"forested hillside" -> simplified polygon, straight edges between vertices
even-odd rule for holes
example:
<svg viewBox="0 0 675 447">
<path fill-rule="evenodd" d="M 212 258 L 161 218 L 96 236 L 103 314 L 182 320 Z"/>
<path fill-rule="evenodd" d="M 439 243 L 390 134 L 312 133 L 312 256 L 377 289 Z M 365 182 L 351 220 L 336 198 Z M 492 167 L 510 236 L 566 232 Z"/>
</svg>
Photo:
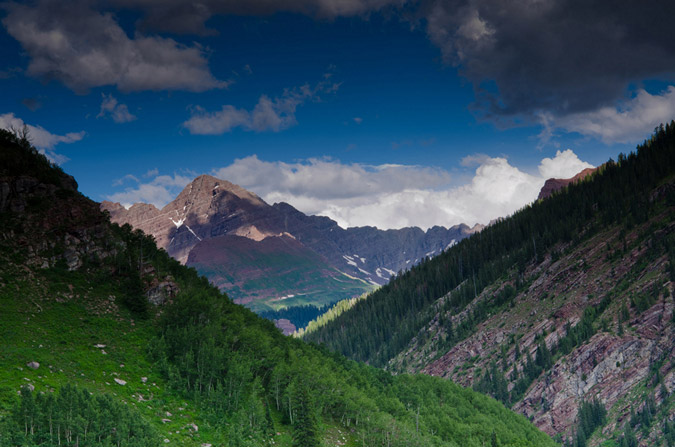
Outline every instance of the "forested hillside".
<svg viewBox="0 0 675 447">
<path fill-rule="evenodd" d="M 0 446 L 146 446 L 169 445 L 204 446 L 378 446 L 554 446 L 549 437 L 496 401 L 446 380 L 420 375 L 396 376 L 283 335 L 270 323 L 231 301 L 192 269 L 182 266 L 140 231 L 110 223 L 97 204 L 78 193 L 75 181 L 45 159 L 24 139 L 0 130 L 0 341 Z"/>
<path fill-rule="evenodd" d="M 672 392 L 675 386 L 673 371 L 673 281 L 675 277 L 675 122 L 661 127 L 635 152 L 607 162 L 589 177 L 490 226 L 442 254 L 408 271 L 304 337 L 355 359 L 396 371 L 423 372 L 447 377 L 491 395 L 532 418 L 540 428 L 583 446 L 597 426 L 606 424 L 603 434 L 596 434 L 593 443 L 605 438 L 630 444 L 635 431 L 640 439 L 665 440 L 669 428 L 663 421 L 673 418 Z M 586 424 L 579 438 L 580 408 L 597 397 L 610 413 L 605 421 Z M 642 423 L 630 413 L 649 415 Z"/>
</svg>

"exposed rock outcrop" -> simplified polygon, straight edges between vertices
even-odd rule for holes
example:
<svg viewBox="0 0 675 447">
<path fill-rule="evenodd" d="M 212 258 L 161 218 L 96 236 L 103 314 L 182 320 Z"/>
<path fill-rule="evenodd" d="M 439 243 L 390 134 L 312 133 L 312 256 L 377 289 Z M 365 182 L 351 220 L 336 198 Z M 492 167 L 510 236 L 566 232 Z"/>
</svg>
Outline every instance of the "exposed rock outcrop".
<svg viewBox="0 0 675 447">
<path fill-rule="evenodd" d="M 578 423 L 578 411 L 582 401 L 597 398 L 610 412 L 609 421 L 604 429 L 608 437 L 622 430 L 632 410 L 640 409 L 629 396 L 642 403 L 647 392 L 658 402 L 663 399 L 662 389 L 671 394 L 675 387 L 675 327 L 673 315 L 673 283 L 669 282 L 667 255 L 654 256 L 653 246 L 675 230 L 672 224 L 657 232 L 650 232 L 648 223 L 625 234 L 613 228 L 599 234 L 557 259 L 548 257 L 538 264 L 530 266 L 523 275 L 530 285 L 515 296 L 513 303 L 485 320 L 465 339 L 448 349 L 443 348 L 447 324 L 442 325 L 439 313 L 390 365 L 393 370 L 424 373 L 445 377 L 465 386 L 474 386 L 494 361 L 502 371 L 510 392 L 526 367 L 526 354 L 536 360 L 542 335 L 548 349 L 553 351 L 561 339 L 582 320 L 584 309 L 599 306 L 602 300 L 611 297 L 608 307 L 594 322 L 592 336 L 572 349 L 570 353 L 559 357 L 552 367 L 536 378 L 512 408 L 525 415 L 546 433 L 573 435 Z M 469 317 L 473 308 L 482 301 L 489 300 L 507 284 L 516 284 L 508 280 L 485 290 L 461 313 L 442 316 L 456 328 Z M 647 296 L 653 301 L 650 307 L 639 310 L 633 300 Z M 654 384 L 654 368 L 658 368 L 663 388 Z M 640 445 L 652 445 L 646 437 Z"/>
<path fill-rule="evenodd" d="M 582 180 L 597 171 L 598 168 L 586 168 L 571 178 L 565 179 L 558 179 L 552 178 L 547 180 L 541 190 L 538 196 L 538 200 L 540 200 L 551 196 L 555 192 L 571 184 Z"/>
</svg>

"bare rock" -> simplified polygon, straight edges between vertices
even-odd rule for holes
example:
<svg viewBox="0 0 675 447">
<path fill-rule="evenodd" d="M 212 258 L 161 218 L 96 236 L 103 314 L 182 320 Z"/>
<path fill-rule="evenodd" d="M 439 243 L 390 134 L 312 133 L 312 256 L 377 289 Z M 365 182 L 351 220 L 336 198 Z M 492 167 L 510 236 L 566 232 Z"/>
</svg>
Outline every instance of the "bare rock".
<svg viewBox="0 0 675 447">
<path fill-rule="evenodd" d="M 35 361 L 31 361 L 26 364 L 27 367 L 31 369 L 36 370 L 40 367 L 40 365 L 39 363 Z"/>
<path fill-rule="evenodd" d="M 124 386 L 125 384 L 126 386 L 127 382 L 123 380 L 118 378 L 114 378 L 114 381 L 120 385 Z"/>
<path fill-rule="evenodd" d="M 166 280 L 165 281 L 159 282 L 147 291 L 146 294 L 149 302 L 156 306 L 162 305 L 172 298 L 176 296 L 179 290 L 177 283 L 172 281 Z"/>
</svg>

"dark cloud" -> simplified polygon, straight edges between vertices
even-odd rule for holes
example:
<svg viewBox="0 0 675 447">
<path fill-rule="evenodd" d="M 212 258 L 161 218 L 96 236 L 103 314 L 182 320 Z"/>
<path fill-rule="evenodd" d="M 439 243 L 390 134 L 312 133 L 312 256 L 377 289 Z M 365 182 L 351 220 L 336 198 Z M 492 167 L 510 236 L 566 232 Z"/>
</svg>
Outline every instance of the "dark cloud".
<svg viewBox="0 0 675 447">
<path fill-rule="evenodd" d="M 31 111 L 35 111 L 42 107 L 42 104 L 38 99 L 34 98 L 24 98 L 21 102 L 23 105 Z"/>
<path fill-rule="evenodd" d="M 407 0 L 232 0 L 228 1 L 218 0 L 205 0 L 190 2 L 182 0 L 113 0 L 112 3 L 119 7 L 141 10 L 145 15 L 142 26 L 149 29 L 179 33 L 212 34 L 217 31 L 207 27 L 206 23 L 213 15 L 268 15 L 280 12 L 286 12 L 297 13 L 323 19 L 361 15 L 382 9 L 388 6 L 399 6 L 405 4 Z"/>
<path fill-rule="evenodd" d="M 119 25 L 112 14 L 95 11 L 86 2 L 67 2 L 44 0 L 30 6 L 15 3 L 3 4 L 8 14 L 1 20 L 9 34 L 18 40 L 31 58 L 27 71 L 29 75 L 47 79 L 57 79 L 77 92 L 83 92 L 92 87 L 115 84 L 122 91 L 159 90 L 178 90 L 201 91 L 226 87 L 227 83 L 214 78 L 209 70 L 207 61 L 201 48 L 197 46 L 189 47 L 179 44 L 173 39 L 137 34 L 131 39 Z"/>
<path fill-rule="evenodd" d="M 190 2 L 180 0 L 110 0 L 106 5 L 138 12 L 141 16 L 139 30 L 207 34 L 217 32 L 208 28 L 208 20 L 216 15 L 266 15 L 282 12 L 298 13 L 321 19 L 351 16 L 366 16 L 372 12 L 397 11 L 403 19 L 425 27 L 430 40 L 439 47 L 445 61 L 457 67 L 460 73 L 475 87 L 475 115 L 505 125 L 543 123 L 550 129 L 558 128 L 561 118 L 597 111 L 607 107 L 621 108 L 620 101 L 635 101 L 645 80 L 675 81 L 675 43 L 671 23 L 675 13 L 675 2 L 662 0 L 648 2 L 579 0 L 205 0 Z M 75 90 L 113 84 L 123 91 L 177 89 L 201 91 L 228 86 L 210 73 L 204 51 L 196 44 L 188 48 L 171 39 L 137 33 L 131 38 L 119 27 L 113 15 L 96 11 L 86 3 L 71 3 L 43 0 L 33 7 L 11 3 L 4 6 L 8 13 L 2 21 L 9 33 L 19 41 L 32 59 L 26 73 L 48 79 L 56 78 Z M 238 109 L 221 112 L 231 121 L 225 128 L 247 125 L 247 118 Z"/>
<path fill-rule="evenodd" d="M 426 27 L 429 37 L 440 49 L 446 62 L 455 65 L 463 76 L 474 85 L 476 97 L 473 107 L 479 116 L 508 126 L 518 122 L 540 122 L 539 113 L 547 113 L 549 118 L 594 110 L 610 105 L 616 106 L 616 100 L 627 99 L 628 87 L 636 88 L 646 79 L 675 80 L 675 41 L 672 30 L 672 19 L 675 15 L 675 2 L 661 0 L 648 2 L 627 1 L 617 2 L 586 0 L 359 0 L 245 0 L 184 2 L 180 0 L 114 0 L 115 5 L 140 10 L 144 16 L 144 24 L 149 28 L 175 32 L 209 33 L 206 23 L 215 14 L 264 15 L 282 11 L 299 13 L 318 18 L 363 15 L 373 12 L 394 9 L 407 19 L 414 17 Z"/>
<path fill-rule="evenodd" d="M 476 93 L 476 108 L 479 114 L 505 123 L 536 119 L 537 114 L 544 111 L 559 116 L 591 110 L 612 104 L 626 95 L 628 87 L 647 79 L 671 80 L 675 78 L 675 43 L 672 20 L 675 15 L 675 2 L 665 1 L 639 2 L 634 1 L 620 2 L 570 0 L 519 0 L 507 2 L 499 0 L 436 0 L 425 3 L 420 14 L 427 19 L 427 31 L 430 38 L 441 50 L 446 61 L 457 66 L 462 74 L 473 83 Z"/>
</svg>

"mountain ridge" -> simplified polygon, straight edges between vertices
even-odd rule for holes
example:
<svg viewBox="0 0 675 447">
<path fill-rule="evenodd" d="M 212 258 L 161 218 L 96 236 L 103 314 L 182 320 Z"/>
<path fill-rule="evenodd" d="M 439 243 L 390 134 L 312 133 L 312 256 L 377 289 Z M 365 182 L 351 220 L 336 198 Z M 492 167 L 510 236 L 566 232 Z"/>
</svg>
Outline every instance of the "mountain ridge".
<svg viewBox="0 0 675 447">
<path fill-rule="evenodd" d="M 333 268 L 356 280 L 363 285 L 348 294 L 336 295 L 329 286 L 323 296 L 336 300 L 359 295 L 387 282 L 396 273 L 409 268 L 427 257 L 441 253 L 454 243 L 482 229 L 481 224 L 471 228 L 463 224 L 449 228 L 433 227 L 425 231 L 415 227 L 392 230 L 380 230 L 374 227 L 341 228 L 336 222 L 325 216 L 308 216 L 286 203 L 267 204 L 255 194 L 229 182 L 207 175 L 201 175 L 188 184 L 175 199 L 160 210 L 149 204 L 135 204 L 127 210 L 118 203 L 103 201 L 100 207 L 109 213 L 112 221 L 122 224 L 127 223 L 154 236 L 157 244 L 182 263 L 191 265 L 190 253 L 198 244 L 202 249 L 213 239 L 227 235 L 243 236 L 259 242 L 268 237 L 287 234 L 318 255 Z M 252 286 L 250 295 L 246 295 L 238 289 L 230 288 L 221 282 L 222 290 L 229 292 L 237 302 L 252 303 L 251 296 L 259 296 L 262 302 L 303 291 L 287 288 L 268 295 Z M 203 255 L 198 267 L 202 273 L 211 274 L 216 260 L 204 260 Z M 324 299 L 318 299 L 316 305 L 330 304 Z M 235 266 L 238 259 L 232 259 L 229 265 Z M 239 259 L 242 264 L 248 264 L 249 260 Z M 316 276 L 323 275 L 317 269 Z"/>
</svg>

